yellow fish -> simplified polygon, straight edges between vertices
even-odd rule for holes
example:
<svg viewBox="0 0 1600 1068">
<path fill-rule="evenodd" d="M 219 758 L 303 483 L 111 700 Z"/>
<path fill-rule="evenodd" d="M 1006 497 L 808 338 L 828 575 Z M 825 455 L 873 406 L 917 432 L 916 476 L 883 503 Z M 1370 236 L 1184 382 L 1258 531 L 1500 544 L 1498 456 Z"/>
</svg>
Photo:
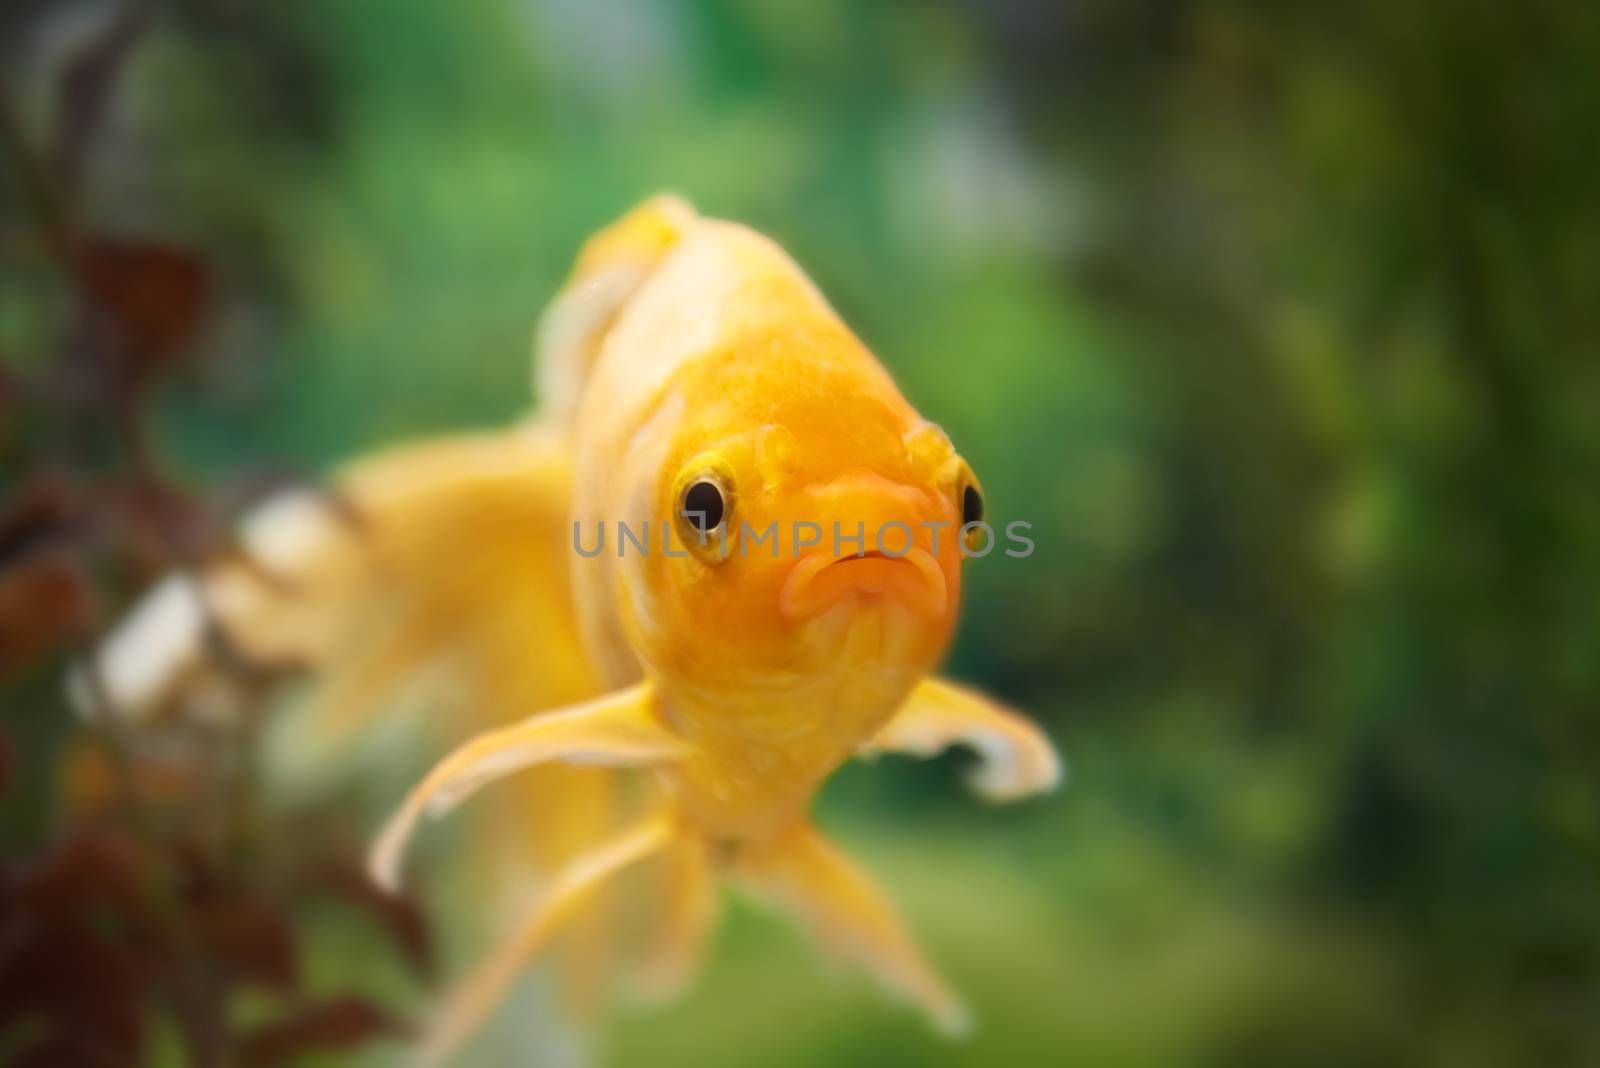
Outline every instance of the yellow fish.
<svg viewBox="0 0 1600 1068">
<path fill-rule="evenodd" d="M 267 504 L 243 526 L 245 557 L 157 589 L 94 661 L 114 708 L 147 711 L 194 687 L 207 619 L 249 656 L 306 662 L 324 674 L 324 721 L 334 729 L 433 670 L 459 678 L 480 729 L 431 769 L 378 836 L 369 861 L 376 880 L 395 885 L 405 844 L 421 816 L 441 814 L 492 782 L 537 767 L 521 793 L 503 792 L 490 830 L 502 858 L 534 839 L 540 894 L 517 925 L 444 1001 L 423 1040 L 422 1059 L 442 1060 L 479 1026 L 518 975 L 564 926 L 603 940 L 602 884 L 650 859 L 657 916 L 644 966 L 666 987 L 689 976 L 715 919 L 716 879 L 728 875 L 786 905 L 828 945 L 858 961 L 948 1033 L 966 1028 L 965 1008 L 923 956 L 879 888 L 812 825 L 807 809 L 824 779 L 853 755 L 895 752 L 926 756 L 960 743 L 982 757 L 971 784 L 986 798 L 1005 801 L 1054 787 L 1061 767 L 1047 738 L 1027 720 L 979 694 L 931 676 L 952 638 L 966 548 L 981 535 L 982 487 L 943 431 L 920 416 L 792 260 L 771 241 L 740 225 L 700 217 L 680 199 L 656 197 L 591 239 L 537 333 L 541 410 L 510 431 L 408 447 L 353 466 L 337 484 L 359 520 L 345 524 L 304 494 Z M 623 775 L 643 780 L 645 801 L 626 819 L 615 788 Z"/>
</svg>

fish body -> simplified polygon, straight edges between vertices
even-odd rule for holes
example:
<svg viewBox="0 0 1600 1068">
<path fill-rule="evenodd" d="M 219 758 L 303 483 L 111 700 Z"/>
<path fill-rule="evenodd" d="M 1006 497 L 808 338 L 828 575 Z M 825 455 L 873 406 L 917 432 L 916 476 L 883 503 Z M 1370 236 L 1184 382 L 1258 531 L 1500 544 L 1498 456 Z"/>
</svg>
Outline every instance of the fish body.
<svg viewBox="0 0 1600 1068">
<path fill-rule="evenodd" d="M 682 200 L 658 196 L 592 238 L 540 325 L 536 345 L 540 408 L 509 430 L 406 448 L 348 468 L 336 486 L 362 521 L 352 532 L 302 502 L 266 506 L 244 543 L 286 583 L 261 584 L 256 568 L 221 562 L 199 580 L 172 580 L 96 657 L 103 690 L 128 710 L 150 709 L 198 670 L 205 617 L 248 653 L 301 660 L 324 677 L 329 721 L 352 722 L 435 667 L 448 668 L 466 694 L 460 742 L 410 794 L 373 843 L 373 877 L 392 886 L 413 828 L 507 777 L 524 789 L 495 792 L 488 837 L 500 859 L 534 847 L 534 866 L 494 864 L 497 885 L 537 889 L 527 912 L 442 1002 L 418 1052 L 429 1063 L 450 1056 L 492 1010 L 514 977 L 564 929 L 591 986 L 608 956 L 603 887 L 623 870 L 649 862 L 655 922 L 635 964 L 663 991 L 687 981 L 714 924 L 717 880 L 728 876 L 789 907 L 826 945 L 860 962 L 947 1032 L 965 1027 L 965 1009 L 926 961 L 875 883 L 829 845 L 808 817 L 818 786 L 848 758 L 888 751 L 923 756 L 964 744 L 981 755 L 971 785 L 990 800 L 1007 800 L 1054 787 L 1061 769 L 1050 743 L 1030 722 L 980 695 L 932 676 L 952 637 L 960 599 L 966 526 L 982 519 L 982 487 L 943 431 L 920 416 L 794 262 L 769 239 L 734 223 L 701 218 Z M 614 787 L 626 775 L 645 781 L 644 813 L 628 823 Z M 184 589 L 194 606 L 186 617 L 172 606 Z"/>
<path fill-rule="evenodd" d="M 581 531 L 626 522 L 670 535 L 678 550 L 573 557 L 573 585 L 588 647 L 613 688 L 648 677 L 657 681 L 659 714 L 695 753 L 659 772 L 663 785 L 690 818 L 714 835 L 731 839 L 777 832 L 803 816 L 818 783 L 876 733 L 943 654 L 956 613 L 961 573 L 955 515 L 954 456 L 942 434 L 917 415 L 873 356 L 843 324 L 791 259 L 769 240 L 740 225 L 696 219 L 682 204 L 658 201 L 600 241 L 617 246 L 642 227 L 659 259 L 613 320 L 592 362 L 573 423 L 575 521 Z M 843 532 L 864 531 L 866 552 L 885 522 L 905 523 L 922 564 L 935 571 L 937 604 L 922 612 L 889 593 L 858 592 L 807 618 L 783 610 L 783 591 L 802 555 L 833 553 L 833 523 Z M 714 474 L 732 506 L 714 554 L 694 553 L 695 534 L 675 521 L 684 484 Z M 914 584 L 928 585 L 911 562 L 869 558 L 837 568 L 905 570 Z M 795 528 L 812 523 L 820 545 L 797 550 Z M 944 543 L 935 557 L 924 521 L 944 523 Z M 770 531 L 768 542 L 753 546 L 743 533 Z M 673 220 L 672 237 L 662 240 L 662 216 Z"/>
</svg>

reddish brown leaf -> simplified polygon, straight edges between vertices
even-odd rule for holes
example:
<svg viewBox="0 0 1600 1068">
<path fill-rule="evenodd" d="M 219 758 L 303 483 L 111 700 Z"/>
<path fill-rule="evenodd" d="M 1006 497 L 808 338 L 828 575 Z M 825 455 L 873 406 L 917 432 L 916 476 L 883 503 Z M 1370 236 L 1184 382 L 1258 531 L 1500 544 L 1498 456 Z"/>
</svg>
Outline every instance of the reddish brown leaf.
<svg viewBox="0 0 1600 1068">
<path fill-rule="evenodd" d="M 117 331 L 126 346 L 127 371 L 135 381 L 164 364 L 195 337 L 209 301 L 212 280 L 204 263 L 194 254 L 171 245 L 145 241 L 99 238 L 83 242 L 75 253 L 75 265 L 79 285 L 91 304 Z"/>
<path fill-rule="evenodd" d="M 268 1068 L 310 1053 L 353 1049 L 377 1037 L 400 1033 L 401 1029 L 391 1017 L 364 998 L 354 995 L 338 995 L 307 1004 L 248 1036 L 242 1044 L 241 1063 L 248 1068 Z"/>
<path fill-rule="evenodd" d="M 50 554 L 30 559 L 0 572 L 0 679 L 13 674 L 84 631 L 94 616 L 94 604 L 89 585 L 78 563 L 66 555 Z"/>
<path fill-rule="evenodd" d="M 237 980 L 277 990 L 293 990 L 299 981 L 299 963 L 294 934 L 287 916 L 271 902 L 241 894 L 204 900 L 189 908 L 187 917 L 206 957 Z"/>
<path fill-rule="evenodd" d="M 70 484 L 58 477 L 37 477 L 11 499 L 0 517 L 0 679 L 18 670 L 85 630 L 94 615 L 94 603 L 89 582 L 73 552 L 75 538 L 86 520 L 82 502 Z"/>
<path fill-rule="evenodd" d="M 146 923 L 141 857 L 136 845 L 118 833 L 102 830 L 79 830 L 42 857 L 13 872 L 0 897 L 10 908 L 38 916 L 59 917 L 94 909 L 112 908 Z"/>
<path fill-rule="evenodd" d="M 136 1048 L 142 1031 L 143 1000 L 148 975 L 138 956 L 92 929 L 88 914 L 52 923 L 28 922 L 20 915 L 7 925 L 8 946 L 0 965 L 0 1032 L 28 1019 L 44 1021 L 41 1038 L 47 1041 L 78 1031 L 109 1047 Z"/>
<path fill-rule="evenodd" d="M 130 842 L 108 832 L 83 832 L 70 837 L 33 863 L 6 871 L 0 881 L 0 1034 L 16 1030 L 28 1037 L 16 1054 L 24 1062 L 69 1049 L 74 1053 L 56 1064 L 119 1064 L 115 1051 L 137 1049 L 142 1034 L 144 1003 L 163 965 L 140 879 L 138 854 Z"/>
<path fill-rule="evenodd" d="M 70 479 L 57 474 L 34 477 L 9 500 L 0 516 L 0 566 L 14 563 L 33 551 L 60 547 L 77 537 L 89 517 L 82 494 Z"/>
</svg>

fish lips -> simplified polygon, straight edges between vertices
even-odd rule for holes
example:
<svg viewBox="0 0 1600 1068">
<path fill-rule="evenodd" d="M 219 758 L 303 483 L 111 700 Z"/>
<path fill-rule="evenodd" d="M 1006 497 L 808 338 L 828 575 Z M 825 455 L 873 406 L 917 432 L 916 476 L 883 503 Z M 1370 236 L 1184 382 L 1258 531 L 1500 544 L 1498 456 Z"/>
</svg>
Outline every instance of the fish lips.
<svg viewBox="0 0 1600 1068">
<path fill-rule="evenodd" d="M 814 618 L 847 598 L 872 599 L 892 597 L 918 616 L 931 621 L 943 619 L 949 609 L 950 596 L 945 574 L 937 559 L 923 549 L 912 547 L 896 557 L 878 551 L 834 556 L 820 554 L 803 557 L 788 574 L 779 595 L 779 609 L 786 622 L 795 623 Z"/>
</svg>

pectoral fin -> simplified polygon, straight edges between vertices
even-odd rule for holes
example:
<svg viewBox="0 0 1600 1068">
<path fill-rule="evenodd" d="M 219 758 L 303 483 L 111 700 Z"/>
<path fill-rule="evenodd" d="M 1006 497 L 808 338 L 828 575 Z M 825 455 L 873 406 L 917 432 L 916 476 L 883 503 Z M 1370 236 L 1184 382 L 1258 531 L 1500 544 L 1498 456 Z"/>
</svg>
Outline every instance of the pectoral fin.
<svg viewBox="0 0 1600 1068">
<path fill-rule="evenodd" d="M 1048 738 L 1035 724 L 978 692 L 935 678 L 920 683 L 904 706 L 861 751 L 865 755 L 888 751 L 928 758 L 953 745 L 967 745 L 978 752 L 983 761 L 969 778 L 969 785 L 984 798 L 994 801 L 1012 800 L 1054 788 L 1062 777 L 1061 763 Z"/>
<path fill-rule="evenodd" d="M 651 932 L 635 971 L 640 991 L 652 999 L 664 999 L 681 991 L 697 971 L 715 924 L 719 904 L 714 870 L 708 844 L 698 837 L 682 836 L 659 857 L 653 894 L 655 903 Z"/>
<path fill-rule="evenodd" d="M 645 683 L 569 708 L 540 713 L 514 725 L 481 734 L 462 745 L 433 768 L 386 824 L 369 854 L 369 871 L 378 883 L 391 888 L 398 884 L 399 864 L 407 842 L 423 812 L 438 816 L 460 803 L 483 786 L 528 767 L 550 761 L 609 766 L 643 766 L 676 759 L 682 752 L 681 743 L 655 718 L 652 685 Z"/>
<path fill-rule="evenodd" d="M 750 885 L 790 909 L 812 929 L 826 948 L 861 963 L 893 992 L 924 1009 L 937 1029 L 950 1036 L 964 1034 L 971 1024 L 964 1006 L 925 958 L 891 904 L 876 883 L 809 826 L 799 827 L 773 842 L 745 849 L 735 861 L 737 873 Z"/>
<path fill-rule="evenodd" d="M 430 1023 L 411 1063 L 419 1068 L 430 1068 L 444 1062 L 493 1011 L 517 977 L 565 922 L 578 912 L 604 882 L 627 867 L 669 846 L 681 832 L 664 815 L 649 817 L 629 831 L 575 858 L 553 878 L 525 917 L 445 998 Z"/>
</svg>

